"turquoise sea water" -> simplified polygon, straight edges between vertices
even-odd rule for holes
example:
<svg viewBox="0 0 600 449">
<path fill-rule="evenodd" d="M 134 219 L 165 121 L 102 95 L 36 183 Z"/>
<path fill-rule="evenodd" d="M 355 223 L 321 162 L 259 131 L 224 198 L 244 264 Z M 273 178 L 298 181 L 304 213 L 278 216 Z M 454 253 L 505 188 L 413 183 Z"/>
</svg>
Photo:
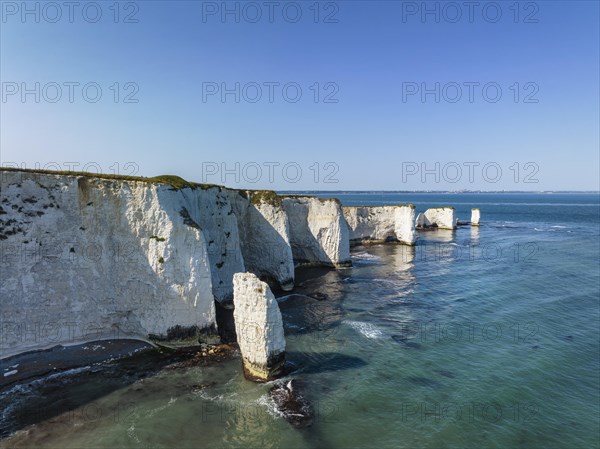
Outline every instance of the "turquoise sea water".
<svg viewBox="0 0 600 449">
<path fill-rule="evenodd" d="M 35 447 L 113 447 L 366 448 L 600 448 L 600 333 L 600 199 L 598 194 L 346 194 L 338 196 L 345 205 L 415 204 L 418 212 L 437 205 L 455 205 L 460 220 L 469 220 L 471 207 L 481 207 L 482 227 L 421 233 L 415 248 L 395 244 L 353 248 L 353 267 L 339 270 L 304 269 L 298 272 L 298 288 L 290 295 L 279 298 L 286 329 L 288 359 L 295 369 L 288 377 L 298 379 L 317 413 L 312 427 L 296 430 L 277 414 L 268 396 L 269 385 L 251 383 L 243 379 L 239 359 L 215 366 L 162 370 L 152 376 L 132 382 L 83 371 L 61 375 L 60 391 L 45 389 L 43 380 L 2 392 L 0 400 L 14 399 L 11 410 L 4 410 L 3 420 L 34 398 L 50 411 L 60 398 L 76 405 L 70 412 L 19 430 L 5 445 Z M 104 382 L 115 386 L 91 398 L 89 392 Z M 307 296 L 317 291 L 328 297 L 320 302 Z"/>
</svg>

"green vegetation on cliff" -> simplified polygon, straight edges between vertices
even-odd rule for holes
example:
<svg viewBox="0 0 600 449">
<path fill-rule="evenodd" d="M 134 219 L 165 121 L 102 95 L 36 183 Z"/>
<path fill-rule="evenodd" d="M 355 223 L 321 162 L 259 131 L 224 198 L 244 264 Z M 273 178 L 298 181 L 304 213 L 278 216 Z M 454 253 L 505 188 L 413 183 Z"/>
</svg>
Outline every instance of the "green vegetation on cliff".
<svg viewBox="0 0 600 449">
<path fill-rule="evenodd" d="M 239 195 L 249 200 L 252 204 L 257 205 L 264 203 L 280 208 L 282 207 L 281 197 L 273 191 L 269 190 L 238 190 Z"/>
<path fill-rule="evenodd" d="M 88 172 L 66 171 L 41 170 L 7 167 L 0 167 L 0 172 L 20 172 L 38 174 L 58 175 L 65 176 L 83 177 L 91 179 L 98 179 L 120 181 L 142 182 L 160 185 L 168 185 L 174 189 L 178 190 L 186 188 L 195 189 L 199 188 L 206 189 L 214 187 L 219 188 L 223 186 L 212 184 L 205 184 L 187 181 L 179 176 L 171 175 L 163 175 L 152 177 L 133 176 L 117 174 L 107 174 Z"/>
<path fill-rule="evenodd" d="M 282 207 L 282 203 L 281 199 L 274 191 L 266 190 L 259 191 L 253 191 L 251 198 L 252 203 L 256 205 L 262 203 L 266 203 L 271 205 L 275 207 Z"/>
<path fill-rule="evenodd" d="M 307 199 L 316 199 L 323 203 L 325 203 L 329 201 L 333 201 L 337 203 L 341 206 L 341 201 L 337 198 L 332 197 L 330 198 L 321 197 L 302 194 L 284 194 L 279 196 L 282 198 L 286 198 Z"/>
</svg>

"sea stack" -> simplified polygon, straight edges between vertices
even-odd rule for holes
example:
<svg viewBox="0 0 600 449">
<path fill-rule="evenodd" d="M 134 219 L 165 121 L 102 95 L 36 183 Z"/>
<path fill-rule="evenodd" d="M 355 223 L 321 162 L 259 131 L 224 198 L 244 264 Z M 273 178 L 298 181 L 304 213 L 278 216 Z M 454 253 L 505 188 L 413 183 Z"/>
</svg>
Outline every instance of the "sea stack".
<svg viewBox="0 0 600 449">
<path fill-rule="evenodd" d="M 478 208 L 475 208 L 471 209 L 471 225 L 475 226 L 479 226 L 480 222 L 480 209 Z"/>
<path fill-rule="evenodd" d="M 454 207 L 439 207 L 437 208 L 431 208 L 422 213 L 417 216 L 416 223 L 416 228 L 425 228 L 436 227 L 439 229 L 447 229 L 451 230 L 456 228 L 457 222 Z"/>
<path fill-rule="evenodd" d="M 351 206 L 342 208 L 349 228 L 351 245 L 363 242 L 374 243 L 378 243 L 390 241 L 396 241 L 408 245 L 414 245 L 416 240 L 415 229 L 415 205 L 395 205 L 391 206 Z"/>
<path fill-rule="evenodd" d="M 234 290 L 234 317 L 238 343 L 242 355 L 244 374 L 247 379 L 259 382 L 263 382 L 275 379 L 282 374 L 285 361 L 285 342 L 282 318 L 277 302 L 268 285 L 264 282 L 260 281 L 256 275 L 249 273 L 236 273 L 233 278 Z"/>
</svg>

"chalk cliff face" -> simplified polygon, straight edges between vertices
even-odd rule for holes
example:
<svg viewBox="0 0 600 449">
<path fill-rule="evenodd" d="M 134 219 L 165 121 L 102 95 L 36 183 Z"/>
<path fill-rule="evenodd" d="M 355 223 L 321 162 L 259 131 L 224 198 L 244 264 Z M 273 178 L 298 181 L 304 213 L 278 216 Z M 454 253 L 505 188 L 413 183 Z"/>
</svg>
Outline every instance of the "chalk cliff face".
<svg viewBox="0 0 600 449">
<path fill-rule="evenodd" d="M 416 240 L 415 225 L 414 227 L 415 219 L 415 209 L 414 205 L 407 205 L 405 206 L 397 207 L 395 210 L 395 231 L 397 239 L 402 243 L 413 245 Z"/>
<path fill-rule="evenodd" d="M 285 361 L 285 342 L 282 318 L 277 302 L 267 284 L 259 280 L 253 273 L 235 273 L 234 278 L 234 317 L 238 342 L 241 351 L 245 376 L 250 380 L 265 381 L 273 379 L 280 375 L 283 369 Z"/>
<path fill-rule="evenodd" d="M 193 185 L 178 178 L 178 182 L 140 178 L 109 178 L 100 176 L 1 170 L 0 231 L 1 267 L 0 290 L 0 357 L 50 346 L 110 338 L 167 339 L 194 337 L 200 329 L 215 329 L 215 301 L 228 302 L 234 299 L 233 277 L 235 273 L 249 271 L 283 289 L 292 289 L 294 280 L 294 256 L 300 262 L 336 266 L 350 261 L 348 230 L 338 201 L 306 197 L 282 199 L 272 192 L 232 190 L 217 186 Z"/>
<path fill-rule="evenodd" d="M 417 216 L 416 223 L 416 227 L 427 227 L 436 226 L 440 229 L 455 229 L 457 221 L 454 208 L 450 207 L 441 207 L 439 208 L 431 208 L 422 213 Z"/>
<path fill-rule="evenodd" d="M 180 210 L 185 219 L 197 224 L 202 231 L 207 243 L 207 252 L 211 270 L 212 289 L 215 299 L 220 302 L 233 300 L 233 285 L 232 281 L 234 273 L 246 271 L 241 247 L 238 226 L 238 221 L 233 209 L 227 189 L 217 186 L 204 189 L 196 189 L 186 188 L 173 191 L 174 200 L 180 197 L 183 204 Z"/>
<path fill-rule="evenodd" d="M 274 192 L 264 191 L 243 191 L 229 190 L 229 196 L 236 215 L 240 223 L 239 230 L 241 249 L 247 270 L 262 278 L 272 280 L 285 290 L 293 289 L 294 279 L 294 264 L 290 241 L 289 223 L 280 198 Z"/>
<path fill-rule="evenodd" d="M 162 339 L 196 338 L 200 330 L 215 330 L 215 302 L 234 301 L 234 274 L 247 271 L 276 286 L 291 290 L 294 280 L 294 263 L 337 267 L 350 264 L 349 239 L 386 240 L 389 236 L 408 244 L 414 244 L 414 208 L 409 206 L 346 208 L 347 222 L 339 200 L 302 196 L 280 196 L 268 191 L 239 191 L 222 187 L 193 184 L 176 177 L 132 178 L 0 170 L 0 357 L 56 345 L 115 338 Z M 452 229 L 456 222 L 453 208 L 428 209 L 416 223 Z M 260 286 L 262 298 L 269 304 L 271 291 Z M 252 284 L 247 275 L 238 287 Z M 236 310 L 237 317 L 246 312 Z"/>
<path fill-rule="evenodd" d="M 185 211 L 193 207 L 184 195 L 165 186 L 144 183 L 19 172 L 1 172 L 0 242 L 2 250 L 0 289 L 1 306 L 0 356 L 61 344 L 109 338 L 126 338 L 173 337 L 188 328 L 214 328 L 215 316 L 208 244 L 200 227 Z"/>
<path fill-rule="evenodd" d="M 382 242 L 390 240 L 399 242 L 410 245 L 414 245 L 416 238 L 414 225 L 415 221 L 415 209 L 413 205 L 400 205 L 396 206 L 364 207 L 343 207 L 345 217 L 349 227 L 349 237 L 352 242 Z"/>
<path fill-rule="evenodd" d="M 335 199 L 325 199 L 313 197 L 295 196 L 282 196 L 283 207 L 288 217 L 290 228 L 290 239 L 294 260 L 302 264 L 316 264 L 332 266 L 342 266 L 350 264 L 349 239 L 349 230 L 339 201 Z"/>
</svg>

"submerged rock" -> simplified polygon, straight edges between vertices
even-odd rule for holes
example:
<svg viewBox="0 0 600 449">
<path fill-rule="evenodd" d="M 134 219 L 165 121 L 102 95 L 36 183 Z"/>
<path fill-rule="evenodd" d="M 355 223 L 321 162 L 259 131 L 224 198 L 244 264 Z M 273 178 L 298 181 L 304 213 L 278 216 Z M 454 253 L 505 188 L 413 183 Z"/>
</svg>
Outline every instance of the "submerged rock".
<svg viewBox="0 0 600 449">
<path fill-rule="evenodd" d="M 249 273 L 236 273 L 233 280 L 234 286 L 234 316 L 237 339 L 242 356 L 245 377 L 250 380 L 259 381 L 267 381 L 277 378 L 282 374 L 285 362 L 285 342 L 282 317 L 276 300 L 267 284 L 259 280 L 256 275 Z"/>
<path fill-rule="evenodd" d="M 287 382 L 280 382 L 271 388 L 270 393 L 271 397 L 276 405 L 278 410 L 288 422 L 297 428 L 302 428 L 310 426 L 313 422 L 314 418 L 314 410 L 311 405 L 298 390 L 299 387 L 297 381 L 291 380 Z"/>
<path fill-rule="evenodd" d="M 400 335 L 392 335 L 392 339 L 397 342 L 402 344 L 409 348 L 418 349 L 419 349 L 423 346 L 422 345 L 418 343 L 410 341 L 410 339 L 404 336 Z"/>
<path fill-rule="evenodd" d="M 418 376 L 412 376 L 407 379 L 412 383 L 416 385 L 425 387 L 436 388 L 440 387 L 441 385 L 440 383 L 432 379 L 427 378 Z"/>
<path fill-rule="evenodd" d="M 454 373 L 448 370 L 440 369 L 434 371 L 442 376 L 449 378 L 455 378 L 456 376 Z"/>
<path fill-rule="evenodd" d="M 315 292 L 310 293 L 309 297 L 310 297 L 319 301 L 328 300 L 329 298 L 329 296 L 325 293 L 317 291 Z"/>
</svg>

